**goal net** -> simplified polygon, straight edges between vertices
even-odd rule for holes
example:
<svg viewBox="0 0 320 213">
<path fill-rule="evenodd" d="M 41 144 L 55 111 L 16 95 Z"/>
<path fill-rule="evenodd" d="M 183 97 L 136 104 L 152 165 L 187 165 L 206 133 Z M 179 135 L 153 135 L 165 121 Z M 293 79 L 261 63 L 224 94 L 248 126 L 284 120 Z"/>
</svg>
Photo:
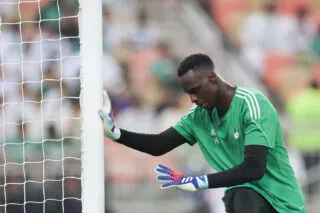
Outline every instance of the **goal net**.
<svg viewBox="0 0 320 213">
<path fill-rule="evenodd" d="M 68 213 L 82 212 L 81 173 L 81 129 L 80 90 L 80 48 L 78 24 L 79 2 L 72 0 L 0 0 L 0 117 L 0 213 Z"/>
</svg>

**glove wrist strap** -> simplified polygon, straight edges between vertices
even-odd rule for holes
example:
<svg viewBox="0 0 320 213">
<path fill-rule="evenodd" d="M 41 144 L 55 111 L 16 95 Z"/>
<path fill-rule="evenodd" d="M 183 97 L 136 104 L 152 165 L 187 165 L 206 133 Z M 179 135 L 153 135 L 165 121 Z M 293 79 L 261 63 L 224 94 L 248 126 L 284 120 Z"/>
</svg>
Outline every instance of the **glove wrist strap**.
<svg viewBox="0 0 320 213">
<path fill-rule="evenodd" d="M 205 176 L 198 176 L 196 177 L 198 185 L 198 189 L 202 190 L 207 189 L 208 189 L 209 185 L 208 184 L 208 180 L 207 175 L 203 175 Z"/>
</svg>

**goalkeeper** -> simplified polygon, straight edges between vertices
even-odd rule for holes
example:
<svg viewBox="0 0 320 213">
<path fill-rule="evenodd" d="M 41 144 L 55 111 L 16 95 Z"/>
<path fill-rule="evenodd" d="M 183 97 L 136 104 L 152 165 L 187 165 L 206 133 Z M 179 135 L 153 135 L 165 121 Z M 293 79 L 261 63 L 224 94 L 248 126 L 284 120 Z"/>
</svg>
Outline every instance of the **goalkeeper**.
<svg viewBox="0 0 320 213">
<path fill-rule="evenodd" d="M 203 54 L 194 54 L 185 58 L 178 68 L 178 75 L 182 86 L 185 92 L 190 95 L 191 102 L 197 104 L 173 126 L 159 134 L 142 134 L 127 131 L 116 126 L 111 115 L 111 104 L 106 92 L 104 94 L 104 104 L 99 113 L 103 121 L 105 136 L 119 143 L 154 156 L 162 155 L 183 144 L 187 143 L 191 145 L 198 144 L 204 156 L 212 168 L 219 172 L 216 173 L 191 177 L 182 173 L 176 172 L 163 165 L 159 165 L 155 170 L 158 174 L 157 179 L 162 182 L 161 189 L 173 187 L 186 191 L 195 191 L 221 187 L 227 187 L 223 200 L 227 213 L 305 213 L 306 209 L 303 196 L 289 161 L 277 112 L 267 98 L 257 90 L 237 86 L 233 87 L 222 80 L 214 71 L 214 64 L 208 56 Z"/>
</svg>

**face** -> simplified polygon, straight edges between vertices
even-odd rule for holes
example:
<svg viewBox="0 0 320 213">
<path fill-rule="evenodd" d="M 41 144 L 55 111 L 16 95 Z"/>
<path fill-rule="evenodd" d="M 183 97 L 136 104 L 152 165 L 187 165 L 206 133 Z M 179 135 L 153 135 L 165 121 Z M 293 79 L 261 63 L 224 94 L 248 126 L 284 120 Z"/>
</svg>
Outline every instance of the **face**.
<svg viewBox="0 0 320 213">
<path fill-rule="evenodd" d="M 191 102 L 194 103 L 202 108 L 209 110 L 212 110 L 216 105 L 218 87 L 217 82 L 217 75 L 211 71 L 207 69 L 200 69 L 195 71 L 191 70 L 180 77 L 180 82 L 184 90 L 184 91 L 190 95 Z"/>
</svg>

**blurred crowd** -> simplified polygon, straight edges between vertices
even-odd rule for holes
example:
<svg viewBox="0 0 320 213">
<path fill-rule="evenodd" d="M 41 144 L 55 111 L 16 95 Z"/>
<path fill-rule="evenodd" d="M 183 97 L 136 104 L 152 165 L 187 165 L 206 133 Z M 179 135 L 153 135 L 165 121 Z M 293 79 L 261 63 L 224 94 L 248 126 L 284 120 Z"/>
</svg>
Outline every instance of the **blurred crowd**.
<svg viewBox="0 0 320 213">
<path fill-rule="evenodd" d="M 302 6 L 297 8 L 293 15 L 288 15 L 277 13 L 277 3 L 270 2 L 265 4 L 261 12 L 254 12 L 248 15 L 243 21 L 243 23 L 239 30 L 239 34 L 240 50 L 242 55 L 259 75 L 262 79 L 265 75 L 264 70 L 265 57 L 269 54 L 275 54 L 289 57 L 302 56 L 308 57 L 316 63 L 316 60 L 319 60 L 319 45 L 316 45 L 319 39 L 320 21 L 318 25 L 314 20 L 310 20 L 310 8 Z"/>
<path fill-rule="evenodd" d="M 7 213 L 21 212 L 25 205 L 26 212 L 42 212 L 45 207 L 46 213 L 63 211 L 72 213 L 81 212 L 80 159 L 81 155 L 80 124 L 80 39 L 78 27 L 78 4 L 76 0 L 60 1 L 55 0 L 27 1 L 11 0 L 12 4 L 0 4 L 0 61 L 0 213 L 4 211 L 4 203 L 28 203 L 24 205 L 7 205 Z M 290 116 L 290 121 L 284 128 L 293 164 L 302 183 L 307 180 L 307 171 L 313 171 L 320 162 L 320 148 L 318 128 L 320 121 L 320 92 L 319 88 L 320 72 L 320 24 L 318 20 L 319 7 L 302 4 L 290 8 L 289 12 L 283 9 L 283 3 L 291 6 L 290 1 L 208 0 L 198 0 L 199 4 L 220 28 L 223 36 L 233 44 L 232 50 L 239 53 L 246 67 L 254 72 L 268 88 L 279 111 Z M 103 87 L 108 90 L 112 103 L 114 116 L 118 125 L 122 128 L 136 132 L 157 133 L 174 124 L 191 106 L 189 99 L 181 90 L 175 73 L 181 56 L 175 54 L 169 41 L 164 39 L 158 24 L 155 20 L 151 19 L 147 9 L 134 0 L 122 1 L 106 0 L 103 9 Z M 116 186 L 129 186 L 135 190 L 134 186 L 141 184 L 147 185 L 156 183 L 153 169 L 157 163 L 167 164 L 191 175 L 212 172 L 200 158 L 200 152 L 185 151 L 190 148 L 178 149 L 167 155 L 155 158 L 126 148 L 106 139 L 105 150 L 106 183 Z M 199 194 L 195 195 L 196 200 L 201 200 L 201 196 L 210 201 L 211 209 L 217 209 L 216 201 L 221 205 L 219 197 L 224 192 L 217 189 L 215 195 Z M 317 193 L 317 181 L 313 181 L 307 190 L 310 195 Z M 47 200 L 43 206 L 43 199 Z M 71 198 L 60 202 L 67 197 Z"/>
<path fill-rule="evenodd" d="M 25 2 L 16 0 L 9 4 L 0 4 L 1 23 L 0 56 L 1 62 L 0 77 L 1 81 L 0 146 L 1 150 L 0 159 L 1 174 L 0 183 L 0 212 L 4 211 L 4 203 L 13 203 L 5 208 L 11 213 L 20 212 L 24 208 L 29 212 L 42 212 L 45 207 L 47 212 L 61 212 L 63 207 L 70 212 L 81 212 L 81 206 L 79 201 L 81 188 L 79 179 L 80 175 L 80 106 L 79 102 L 80 86 L 80 48 L 78 24 L 78 1 L 42 0 L 38 2 Z M 177 121 L 190 106 L 177 83 L 176 70 L 178 59 L 172 50 L 171 44 L 160 37 L 157 25 L 150 20 L 146 9 L 137 4 L 135 0 L 129 2 L 103 5 L 103 85 L 108 91 L 112 101 L 114 115 L 120 127 L 133 131 L 150 133 L 160 132 Z M 153 168 L 156 164 L 154 160 L 144 164 L 146 173 L 142 173 L 131 168 L 142 162 L 146 162 L 146 156 L 119 146 L 106 140 L 106 165 L 108 182 L 116 184 L 125 180 L 127 184 L 154 181 Z M 166 156 L 161 162 L 174 162 L 174 156 Z M 43 199 L 53 199 L 46 202 L 42 204 Z M 66 196 L 71 198 L 61 202 Z M 20 205 L 27 201 L 27 205 Z"/>
<path fill-rule="evenodd" d="M 1 24 L 0 39 L 1 52 L 0 83 L 1 90 L 0 95 L 0 145 L 1 149 L 0 160 L 0 212 L 44 212 L 62 212 L 63 207 L 71 212 L 81 212 L 80 153 L 80 107 L 79 103 L 80 79 L 78 20 L 78 7 L 76 1 L 70 1 L 64 2 L 59 5 L 54 1 L 25 2 L 19 1 L 11 1 L 9 5 L 1 2 L 0 7 Z M 73 199 L 64 200 L 67 196 Z M 45 205 L 42 200 L 46 200 Z"/>
<path fill-rule="evenodd" d="M 313 1 L 297 0 L 293 1 L 281 0 L 234 0 L 226 1 L 204 0 L 198 0 L 211 9 L 208 12 L 212 18 L 220 28 L 226 40 L 230 41 L 233 50 L 239 53 L 248 70 L 252 70 L 261 81 L 268 87 L 269 91 L 278 95 L 279 102 L 277 104 L 280 111 L 285 109 L 287 103 L 292 96 L 296 95 L 296 92 L 306 88 L 313 81 L 320 82 L 320 77 L 319 64 L 320 66 L 319 49 L 320 21 L 319 11 L 320 7 L 318 1 Z M 299 79 L 299 84 L 293 84 Z M 285 89 L 295 87 L 295 89 Z"/>
</svg>

